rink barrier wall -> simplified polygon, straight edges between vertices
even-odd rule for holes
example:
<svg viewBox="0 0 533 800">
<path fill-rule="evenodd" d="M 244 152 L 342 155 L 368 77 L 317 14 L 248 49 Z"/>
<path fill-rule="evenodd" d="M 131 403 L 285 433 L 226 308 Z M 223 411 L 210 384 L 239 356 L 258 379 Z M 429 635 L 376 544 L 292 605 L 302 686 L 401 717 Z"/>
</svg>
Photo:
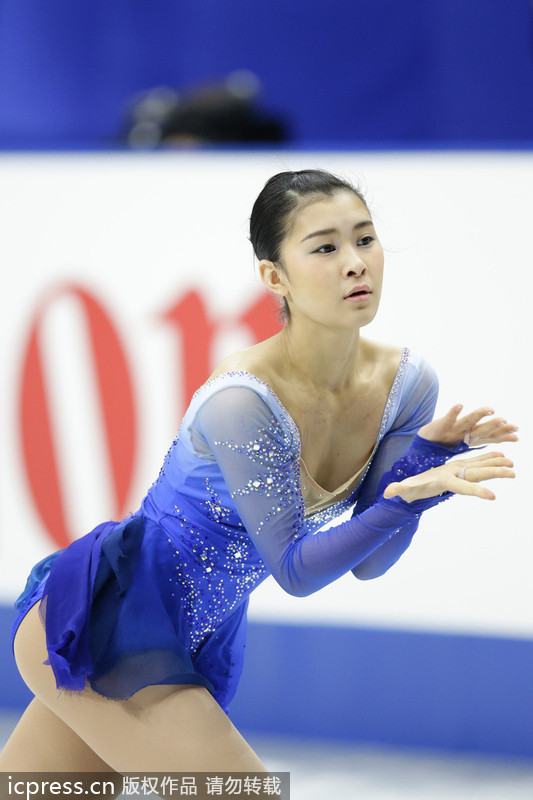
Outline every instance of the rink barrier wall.
<svg viewBox="0 0 533 800">
<path fill-rule="evenodd" d="M 425 514 L 413 548 L 383 580 L 357 584 L 347 576 L 301 602 L 266 581 L 254 594 L 252 619 L 298 624 L 436 630 L 533 639 L 530 592 L 533 542 L 524 532 L 533 468 L 525 446 L 531 438 L 528 376 L 514 342 L 533 340 L 528 292 L 494 293 L 501 282 L 502 264 L 525 264 L 531 250 L 528 196 L 533 179 L 533 154 L 346 153 L 332 154 L 172 153 L 144 154 L 0 154 L 2 177 L 0 191 L 6 214 L 0 252 L 11 276 L 10 301 L 3 310 L 0 373 L 4 402 L 0 407 L 2 498 L 0 521 L 0 603 L 7 605 L 18 595 L 32 565 L 107 519 L 121 520 L 136 510 L 157 475 L 192 395 L 226 354 L 264 339 L 280 328 L 275 311 L 259 284 L 246 235 L 250 208 L 259 186 L 279 167 L 323 166 L 345 176 L 358 175 L 371 190 L 388 264 L 380 312 L 367 333 L 374 340 L 405 345 L 432 364 L 440 381 L 438 416 L 459 400 L 469 409 L 488 402 L 520 427 L 521 442 L 505 450 L 517 464 L 517 481 L 498 483 L 496 505 L 458 498 Z M 497 302 L 498 322 L 476 353 L 475 371 L 464 341 L 477 341 L 480 315 Z M 494 236 L 499 210 L 493 195 L 494 185 L 513 212 L 513 237 Z M 453 309 L 439 325 L 435 324 L 436 309 Z M 149 280 L 131 280 L 131 275 L 149 275 Z"/>
<path fill-rule="evenodd" d="M 250 622 L 244 673 L 229 714 L 240 730 L 259 734 L 329 739 L 376 745 L 410 747 L 533 758 L 533 694 L 530 683 L 533 672 L 533 640 L 363 628 Z M 0 638 L 3 654 L 0 663 L 0 711 L 22 711 L 31 696 L 18 675 L 8 644 L 14 613 L 8 607 L 0 607 Z"/>
</svg>

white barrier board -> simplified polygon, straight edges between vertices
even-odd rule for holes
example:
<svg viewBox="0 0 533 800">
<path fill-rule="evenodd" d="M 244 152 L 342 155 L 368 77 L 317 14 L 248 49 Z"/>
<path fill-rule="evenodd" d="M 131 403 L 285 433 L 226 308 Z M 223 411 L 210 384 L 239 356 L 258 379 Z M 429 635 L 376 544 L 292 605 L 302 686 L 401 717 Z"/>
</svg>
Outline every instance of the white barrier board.
<svg viewBox="0 0 533 800">
<path fill-rule="evenodd" d="M 495 484 L 496 503 L 457 498 L 425 514 L 411 549 L 384 578 L 362 583 L 348 576 L 305 600 L 289 597 L 269 579 L 252 597 L 250 618 L 426 629 L 532 637 L 533 609 L 530 572 L 533 561 L 533 541 L 528 504 L 533 472 L 526 450 L 531 434 L 529 367 L 532 362 L 532 216 L 533 154 L 429 153 L 284 153 L 252 154 L 164 153 L 152 154 L 3 154 L 0 158 L 0 247 L 3 281 L 0 360 L 1 404 L 0 602 L 12 603 L 33 563 L 101 521 L 135 510 L 158 471 L 193 387 L 224 353 L 252 342 L 275 324 L 267 314 L 246 233 L 251 206 L 264 181 L 276 171 L 321 166 L 361 183 L 387 254 L 382 308 L 364 335 L 408 346 L 428 358 L 440 376 L 439 414 L 458 401 L 469 408 L 488 403 L 520 426 L 521 443 L 504 447 L 515 460 L 518 479 Z"/>
</svg>

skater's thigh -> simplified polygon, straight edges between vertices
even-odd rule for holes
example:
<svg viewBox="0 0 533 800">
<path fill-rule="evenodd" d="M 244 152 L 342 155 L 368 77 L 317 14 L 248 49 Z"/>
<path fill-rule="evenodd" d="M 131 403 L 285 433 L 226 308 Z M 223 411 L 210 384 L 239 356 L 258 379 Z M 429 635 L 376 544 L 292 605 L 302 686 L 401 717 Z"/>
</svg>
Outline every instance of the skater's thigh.
<svg viewBox="0 0 533 800">
<path fill-rule="evenodd" d="M 142 689 L 125 702 L 107 699 L 88 688 L 80 692 L 58 692 L 51 667 L 43 663 L 47 658 L 43 625 L 36 604 L 22 621 L 15 640 L 15 655 L 21 675 L 33 693 L 86 743 L 105 763 L 118 772 L 153 771 L 159 772 L 206 771 L 236 771 L 261 772 L 267 769 L 207 690 L 198 686 L 150 686 Z"/>
<path fill-rule="evenodd" d="M 75 732 L 38 699 L 34 698 L 29 704 L 0 754 L 0 773 L 16 773 L 20 772 L 41 773 L 94 773 L 105 774 L 108 778 L 112 772 L 110 766 L 101 760 Z"/>
</svg>

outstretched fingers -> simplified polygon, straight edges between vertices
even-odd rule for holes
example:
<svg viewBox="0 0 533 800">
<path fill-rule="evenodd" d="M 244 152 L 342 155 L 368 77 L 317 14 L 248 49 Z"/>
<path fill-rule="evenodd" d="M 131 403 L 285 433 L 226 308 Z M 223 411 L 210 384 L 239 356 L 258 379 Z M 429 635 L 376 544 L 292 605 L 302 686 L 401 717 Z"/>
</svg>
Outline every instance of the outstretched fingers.
<svg viewBox="0 0 533 800">
<path fill-rule="evenodd" d="M 517 427 L 509 424 L 502 417 L 495 418 L 493 409 L 488 406 L 483 406 L 461 416 L 464 407 L 460 404 L 456 404 L 441 418 L 428 423 L 420 429 L 419 436 L 446 446 L 455 445 L 464 440 L 467 444 L 491 444 L 503 441 L 517 441 L 516 435 Z"/>
<path fill-rule="evenodd" d="M 513 462 L 497 451 L 469 459 L 453 462 L 455 467 L 454 474 L 450 475 L 448 486 L 449 490 L 457 494 L 476 496 L 485 499 L 495 499 L 494 493 L 486 487 L 478 486 L 479 483 L 489 480 L 504 478 L 514 478 Z"/>
<path fill-rule="evenodd" d="M 447 463 L 453 465 L 457 474 L 462 470 L 478 467 L 511 467 L 515 464 L 501 452 L 497 451 L 491 451 L 484 453 L 480 453 L 468 458 L 457 459 Z"/>
<path fill-rule="evenodd" d="M 498 417 L 482 423 L 474 425 L 468 432 L 468 437 L 469 443 L 473 445 L 480 444 L 493 444 L 501 442 L 514 442 L 519 440 L 516 434 L 518 427 L 508 422 L 504 418 Z"/>
<path fill-rule="evenodd" d="M 486 487 L 480 485 L 476 482 L 471 482 L 460 477 L 450 476 L 448 483 L 448 491 L 449 491 L 455 494 L 478 497 L 482 499 L 492 500 L 496 499 L 496 495 Z"/>
<path fill-rule="evenodd" d="M 484 406 L 470 412 L 460 419 L 460 422 L 465 429 L 465 430 L 470 429 L 481 421 L 484 417 L 491 416 L 495 413 L 493 408 L 488 406 Z"/>
</svg>

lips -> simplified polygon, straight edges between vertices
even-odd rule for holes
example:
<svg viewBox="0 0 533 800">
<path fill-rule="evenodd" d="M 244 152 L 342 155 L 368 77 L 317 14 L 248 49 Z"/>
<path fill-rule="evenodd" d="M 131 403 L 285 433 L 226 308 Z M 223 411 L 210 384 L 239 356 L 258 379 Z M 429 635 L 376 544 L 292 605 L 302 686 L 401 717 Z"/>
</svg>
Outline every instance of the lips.
<svg viewBox="0 0 533 800">
<path fill-rule="evenodd" d="M 346 295 L 344 299 L 347 299 L 353 297 L 358 297 L 362 298 L 371 294 L 371 291 L 367 284 L 359 285 L 352 288 L 350 292 Z"/>
</svg>

